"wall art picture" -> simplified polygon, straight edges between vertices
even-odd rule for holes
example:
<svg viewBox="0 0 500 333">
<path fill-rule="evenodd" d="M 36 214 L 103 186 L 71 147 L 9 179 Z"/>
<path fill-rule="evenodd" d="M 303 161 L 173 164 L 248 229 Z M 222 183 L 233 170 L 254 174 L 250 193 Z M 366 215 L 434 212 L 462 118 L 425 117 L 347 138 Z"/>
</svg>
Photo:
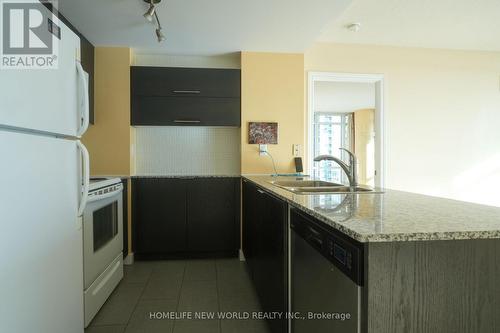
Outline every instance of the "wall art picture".
<svg viewBox="0 0 500 333">
<path fill-rule="evenodd" d="M 249 122 L 249 144 L 278 144 L 278 123 L 274 122 Z"/>
</svg>

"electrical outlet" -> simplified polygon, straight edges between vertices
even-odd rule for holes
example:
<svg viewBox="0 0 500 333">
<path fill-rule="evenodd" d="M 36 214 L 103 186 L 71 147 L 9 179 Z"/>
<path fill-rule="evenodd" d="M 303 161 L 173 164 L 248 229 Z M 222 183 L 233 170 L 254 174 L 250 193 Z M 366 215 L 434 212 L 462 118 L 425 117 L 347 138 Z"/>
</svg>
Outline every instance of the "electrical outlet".
<svg viewBox="0 0 500 333">
<path fill-rule="evenodd" d="M 266 155 L 268 151 L 268 147 L 267 144 L 259 144 L 259 155 L 261 156 Z"/>
<path fill-rule="evenodd" d="M 292 155 L 296 157 L 300 156 L 300 151 L 301 145 L 299 144 L 293 144 L 292 147 Z"/>
</svg>

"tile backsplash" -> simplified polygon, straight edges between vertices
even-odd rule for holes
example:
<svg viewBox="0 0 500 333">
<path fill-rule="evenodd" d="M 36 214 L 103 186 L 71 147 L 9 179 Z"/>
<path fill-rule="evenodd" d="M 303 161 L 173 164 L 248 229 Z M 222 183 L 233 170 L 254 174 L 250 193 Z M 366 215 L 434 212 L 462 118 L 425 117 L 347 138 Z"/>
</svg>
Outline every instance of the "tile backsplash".
<svg viewBox="0 0 500 333">
<path fill-rule="evenodd" d="M 135 166 L 137 175 L 240 175 L 240 128 L 216 127 L 169 127 L 136 127 Z"/>
</svg>

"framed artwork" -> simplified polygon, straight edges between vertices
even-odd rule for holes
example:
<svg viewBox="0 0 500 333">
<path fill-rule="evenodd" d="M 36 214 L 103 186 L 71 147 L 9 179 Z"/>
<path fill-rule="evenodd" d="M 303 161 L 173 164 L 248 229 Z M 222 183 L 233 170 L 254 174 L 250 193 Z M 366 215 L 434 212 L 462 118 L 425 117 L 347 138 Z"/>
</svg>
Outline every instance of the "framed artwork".
<svg viewBox="0 0 500 333">
<path fill-rule="evenodd" d="M 248 144 L 278 144 L 278 123 L 274 122 L 249 122 L 249 131 Z"/>
</svg>

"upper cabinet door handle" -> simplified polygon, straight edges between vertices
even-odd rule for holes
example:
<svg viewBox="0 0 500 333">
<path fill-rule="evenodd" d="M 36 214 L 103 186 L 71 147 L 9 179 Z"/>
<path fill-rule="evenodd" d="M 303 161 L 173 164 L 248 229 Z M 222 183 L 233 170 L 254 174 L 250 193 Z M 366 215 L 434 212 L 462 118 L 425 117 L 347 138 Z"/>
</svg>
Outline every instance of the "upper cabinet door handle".
<svg viewBox="0 0 500 333">
<path fill-rule="evenodd" d="M 199 90 L 174 90 L 173 93 L 180 94 L 199 94 L 202 92 Z"/>
<path fill-rule="evenodd" d="M 175 118 L 174 123 L 201 123 L 201 121 L 199 120 L 186 120 L 176 119 Z"/>
</svg>

